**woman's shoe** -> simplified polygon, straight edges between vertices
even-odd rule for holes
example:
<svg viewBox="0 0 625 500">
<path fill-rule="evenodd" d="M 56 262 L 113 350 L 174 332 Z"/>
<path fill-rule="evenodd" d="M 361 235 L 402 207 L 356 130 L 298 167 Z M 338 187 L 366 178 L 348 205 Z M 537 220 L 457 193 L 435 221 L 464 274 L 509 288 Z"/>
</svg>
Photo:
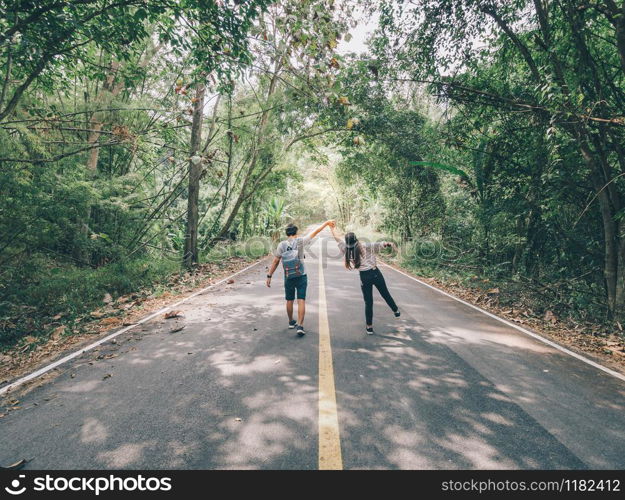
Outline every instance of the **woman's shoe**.
<svg viewBox="0 0 625 500">
<path fill-rule="evenodd" d="M 394 312 L 395 317 L 400 317 L 400 313 L 401 314 L 399 310 L 398 308 L 398 310 Z"/>
<path fill-rule="evenodd" d="M 368 335 L 372 335 L 374 334 L 373 327 L 366 327 L 366 332 Z"/>
<path fill-rule="evenodd" d="M 290 319 L 288 328 L 291 329 L 295 328 L 297 323 L 297 321 L 295 320 L 291 320 Z"/>
</svg>

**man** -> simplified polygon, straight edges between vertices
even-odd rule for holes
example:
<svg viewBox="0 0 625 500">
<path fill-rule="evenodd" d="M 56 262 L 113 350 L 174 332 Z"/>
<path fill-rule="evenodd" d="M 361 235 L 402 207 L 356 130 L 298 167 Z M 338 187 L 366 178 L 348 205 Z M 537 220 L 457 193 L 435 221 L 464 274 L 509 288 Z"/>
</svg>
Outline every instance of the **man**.
<svg viewBox="0 0 625 500">
<path fill-rule="evenodd" d="M 298 238 L 298 227 L 290 223 L 286 228 L 287 240 L 282 241 L 278 246 L 275 252 L 273 261 L 267 275 L 266 285 L 270 288 L 272 276 L 282 259 L 285 274 L 284 283 L 285 289 L 286 307 L 290 329 L 296 328 L 297 334 L 302 337 L 305 333 L 303 325 L 305 314 L 305 304 L 307 285 L 307 277 L 303 260 L 304 256 L 304 250 L 321 231 L 335 222 L 331 220 L 326 222 L 306 236 Z M 298 302 L 298 320 L 293 319 L 293 311 L 296 294 Z"/>
</svg>

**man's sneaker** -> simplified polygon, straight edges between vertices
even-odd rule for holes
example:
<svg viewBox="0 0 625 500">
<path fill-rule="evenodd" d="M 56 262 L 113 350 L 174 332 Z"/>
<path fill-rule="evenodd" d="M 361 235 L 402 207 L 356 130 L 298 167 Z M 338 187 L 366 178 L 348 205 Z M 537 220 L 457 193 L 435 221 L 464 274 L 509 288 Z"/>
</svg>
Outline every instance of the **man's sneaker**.
<svg viewBox="0 0 625 500">
<path fill-rule="evenodd" d="M 394 312 L 395 317 L 400 317 L 400 313 L 399 308 L 398 310 Z"/>
<path fill-rule="evenodd" d="M 290 319 L 288 328 L 291 329 L 295 328 L 297 323 L 296 320 L 291 320 Z"/>
<path fill-rule="evenodd" d="M 305 335 L 305 331 L 302 325 L 297 325 L 296 328 L 297 335 L 300 336 L 300 337 Z"/>
<path fill-rule="evenodd" d="M 366 327 L 366 333 L 369 335 L 373 335 L 374 333 L 373 328 L 371 327 Z"/>
</svg>

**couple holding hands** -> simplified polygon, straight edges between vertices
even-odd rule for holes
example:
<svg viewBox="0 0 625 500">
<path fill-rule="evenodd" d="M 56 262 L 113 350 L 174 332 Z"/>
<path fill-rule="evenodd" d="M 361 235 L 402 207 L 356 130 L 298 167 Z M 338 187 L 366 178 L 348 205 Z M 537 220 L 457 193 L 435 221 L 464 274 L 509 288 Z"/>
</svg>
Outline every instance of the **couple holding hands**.
<svg viewBox="0 0 625 500">
<path fill-rule="evenodd" d="M 303 326 L 305 314 L 305 304 L 307 285 L 307 276 L 304 264 L 304 250 L 323 229 L 329 227 L 345 260 L 345 266 L 348 270 L 357 269 L 360 274 L 361 288 L 365 304 L 366 334 L 373 335 L 373 289 L 374 285 L 394 313 L 395 317 L 400 317 L 399 309 L 388 290 L 383 275 L 377 266 L 376 255 L 382 248 L 396 246 L 391 242 L 384 242 L 367 243 L 359 241 L 353 231 L 341 236 L 334 220 L 329 220 L 305 236 L 299 236 L 297 226 L 290 224 L 285 228 L 287 239 L 279 243 L 275 252 L 273 261 L 268 270 L 266 285 L 270 288 L 273 275 L 281 260 L 284 268 L 284 280 L 287 315 L 289 320 L 289 328 L 295 328 L 299 336 L 306 334 Z M 293 319 L 294 302 L 297 294 L 298 303 L 297 320 Z"/>
</svg>

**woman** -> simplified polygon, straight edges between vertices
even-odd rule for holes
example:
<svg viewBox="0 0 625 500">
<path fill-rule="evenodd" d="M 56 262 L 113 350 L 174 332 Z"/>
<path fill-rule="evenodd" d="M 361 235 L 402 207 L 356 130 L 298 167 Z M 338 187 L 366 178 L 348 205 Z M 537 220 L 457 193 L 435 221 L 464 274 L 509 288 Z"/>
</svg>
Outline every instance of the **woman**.
<svg viewBox="0 0 625 500">
<path fill-rule="evenodd" d="M 365 303 L 366 333 L 370 335 L 374 334 L 372 325 L 373 315 L 373 285 L 377 288 L 379 292 L 394 313 L 395 317 L 400 317 L 400 312 L 387 287 L 383 275 L 377 266 L 376 255 L 382 248 L 389 247 L 397 248 L 393 242 L 360 243 L 353 232 L 346 233 L 343 241 L 334 224 L 330 224 L 332 235 L 337 242 L 340 250 L 345 256 L 345 268 L 350 269 L 358 269 L 360 273 L 361 287 Z"/>
</svg>

